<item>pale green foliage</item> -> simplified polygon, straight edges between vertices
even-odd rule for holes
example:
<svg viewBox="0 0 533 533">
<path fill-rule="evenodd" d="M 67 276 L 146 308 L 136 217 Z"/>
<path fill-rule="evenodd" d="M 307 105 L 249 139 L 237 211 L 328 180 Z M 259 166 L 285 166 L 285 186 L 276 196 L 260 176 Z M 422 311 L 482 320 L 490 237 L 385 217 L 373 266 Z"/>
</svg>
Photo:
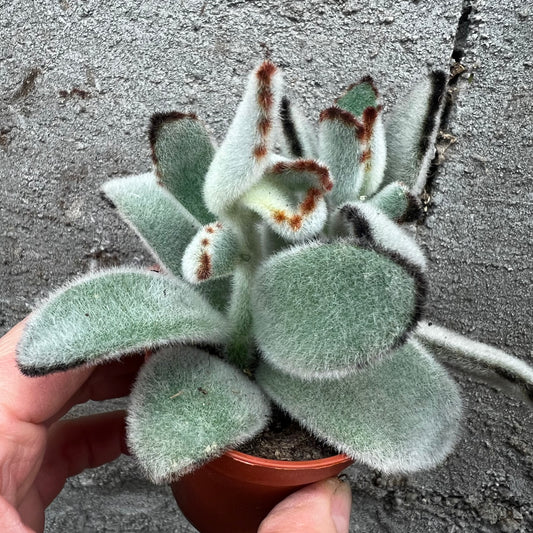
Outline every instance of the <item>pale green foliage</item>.
<svg viewBox="0 0 533 533">
<path fill-rule="evenodd" d="M 158 184 L 153 172 L 140 175 L 110 180 L 103 185 L 102 190 L 115 206 L 122 219 L 135 231 L 161 268 L 177 276 L 181 276 L 183 254 L 190 241 L 201 228 L 199 222 L 164 188 Z M 227 302 L 229 291 L 229 281 L 216 279 L 202 284 L 199 291 L 217 310 L 223 310 Z"/>
<path fill-rule="evenodd" d="M 261 390 L 240 371 L 219 359 L 193 347 L 182 346 L 173 348 L 167 348 L 153 355 L 140 372 L 132 394 L 128 420 L 128 443 L 132 453 L 136 456 L 149 478 L 156 483 L 167 483 L 196 468 L 206 461 L 251 438 L 266 426 L 270 413 L 270 407 Z"/>
<path fill-rule="evenodd" d="M 523 361 L 489 345 L 475 341 L 440 326 L 422 321 L 415 331 L 415 337 L 430 350 L 445 364 L 456 370 L 460 370 L 480 379 L 488 384 L 499 388 L 533 404 L 533 368 Z"/>
<path fill-rule="evenodd" d="M 353 373 L 341 380 L 304 381 L 281 372 L 263 363 L 256 373 L 256 379 L 273 400 L 320 439 L 369 466 L 389 473 L 414 471 L 434 466 L 448 454 L 456 439 L 461 409 L 461 403 L 456 386 L 442 367 L 435 362 L 431 356 L 411 341 L 377 364 L 360 372 Z"/>
<path fill-rule="evenodd" d="M 359 199 L 364 171 L 364 163 L 360 160 L 365 147 L 360 139 L 363 129 L 363 125 L 353 117 L 347 117 L 340 113 L 324 113 L 319 126 L 319 158 L 328 166 L 334 186 L 329 196 L 329 200 L 332 206 L 337 206 L 349 201 L 354 201 Z"/>
<path fill-rule="evenodd" d="M 357 202 L 350 204 L 346 204 L 341 208 L 339 216 L 345 218 L 348 213 L 348 220 L 347 225 L 352 236 L 358 237 L 358 233 L 363 230 L 362 238 L 369 239 L 376 246 L 388 252 L 398 254 L 411 264 L 417 266 L 421 271 L 426 271 L 426 260 L 424 254 L 414 240 L 406 231 L 396 224 L 388 217 L 368 203 Z M 356 220 L 351 222 L 349 213 L 353 211 L 356 215 Z"/>
<path fill-rule="evenodd" d="M 359 195 L 365 197 L 374 194 L 379 188 L 382 181 L 386 162 L 386 148 L 385 131 L 381 115 L 381 107 L 380 97 L 372 79 L 367 77 L 349 88 L 344 95 L 338 98 L 336 102 L 339 107 L 348 111 L 363 123 L 365 134 L 364 147 L 367 151 L 364 157 Z"/>
<path fill-rule="evenodd" d="M 405 101 L 396 106 L 386 123 L 387 162 L 384 182 L 389 183 L 395 181 L 403 182 L 416 193 L 421 193 L 425 184 L 428 169 L 434 153 L 434 142 L 437 134 L 440 117 L 445 103 L 444 94 L 447 86 L 443 72 L 433 72 L 431 77 L 418 84 Z"/>
<path fill-rule="evenodd" d="M 83 278 L 51 296 L 45 304 L 31 316 L 18 349 L 18 364 L 26 374 L 43 374 L 76 366 L 108 359 L 170 343 L 187 343 L 205 341 L 220 343 L 227 337 L 228 326 L 224 317 L 214 309 L 185 282 L 155 273 L 125 269 L 116 269 Z"/>
<path fill-rule="evenodd" d="M 172 480 L 256 434 L 266 425 L 270 408 L 257 385 L 247 378 L 262 357 L 257 375 L 258 383 L 281 407 L 319 437 L 358 460 L 388 472 L 411 471 L 432 466 L 448 453 L 455 439 L 461 406 L 455 385 L 433 357 L 412 340 L 415 336 L 449 364 L 500 376 L 531 399 L 533 369 L 499 351 L 426 324 L 417 328 L 426 294 L 426 259 L 414 239 L 397 224 L 417 218 L 416 194 L 423 188 L 443 105 L 445 74 L 434 73 L 430 81 L 420 83 L 407 101 L 393 109 L 385 137 L 380 97 L 371 78 L 363 78 L 320 115 L 319 136 L 283 92 L 281 72 L 268 60 L 251 74 L 241 105 L 218 151 L 196 116 L 176 113 L 154 115 L 150 135 L 155 173 L 109 181 L 103 189 L 163 268 L 163 273 L 119 269 L 88 276 L 57 292 L 32 315 L 17 350 L 18 365 L 27 374 L 46 374 L 84 363 L 93 363 L 148 348 L 159 348 L 141 372 L 132 394 L 128 431 L 131 448 L 150 478 L 159 483 Z M 194 344 L 200 344 L 217 355 L 200 351 Z"/>
<path fill-rule="evenodd" d="M 179 113 L 172 113 L 164 115 L 153 115 L 151 133 L 152 150 L 155 166 L 156 174 L 160 181 L 200 223 L 205 224 L 213 221 L 214 217 L 207 209 L 203 201 L 203 188 L 204 178 L 215 152 L 213 144 L 203 124 L 193 115 L 187 115 Z"/>
<path fill-rule="evenodd" d="M 110 180 L 103 185 L 102 190 L 117 208 L 119 214 L 141 238 L 160 266 L 178 276 L 181 272 L 181 265 L 183 252 L 200 227 L 199 222 L 167 191 L 156 183 L 155 176 L 151 173 L 141 175 Z"/>
<path fill-rule="evenodd" d="M 337 98 L 336 103 L 339 107 L 348 111 L 353 115 L 360 118 L 365 110 L 370 107 L 377 107 L 379 104 L 379 95 L 370 78 L 363 78 L 363 79 L 349 87 L 344 94 Z"/>
<path fill-rule="evenodd" d="M 401 267 L 386 257 L 369 250 L 356 247 L 350 241 L 328 244 L 315 243 L 302 245 L 277 254 L 264 264 L 257 273 L 252 297 L 255 335 L 265 359 L 274 366 L 290 374 L 305 378 L 321 378 L 344 375 L 381 357 L 400 339 L 411 324 L 415 309 L 416 281 Z"/>
<path fill-rule="evenodd" d="M 331 187 L 327 168 L 311 160 L 289 161 L 275 158 L 275 164 L 266 170 L 263 180 L 247 191 L 241 198 L 241 203 L 261 216 L 269 227 L 280 236 L 289 241 L 301 240 L 316 235 L 322 228 L 327 218 L 327 207 L 323 196 Z"/>
<path fill-rule="evenodd" d="M 217 215 L 222 216 L 244 192 L 259 181 L 269 164 L 269 155 L 272 151 L 276 134 L 274 122 L 279 111 L 282 87 L 281 74 L 271 63 L 265 62 L 261 67 L 252 73 L 244 96 L 238 108 L 234 119 L 221 146 L 216 153 L 205 179 L 204 196 L 207 207 Z"/>
<path fill-rule="evenodd" d="M 419 207 L 416 198 L 410 193 L 408 188 L 403 184 L 399 182 L 392 182 L 384 187 L 375 195 L 369 201 L 370 204 L 384 213 L 392 220 L 397 222 L 401 222 L 410 210 L 414 210 L 418 211 Z"/>
<path fill-rule="evenodd" d="M 232 273 L 241 253 L 239 242 L 235 234 L 229 226 L 218 223 L 212 223 L 200 229 L 185 251 L 182 262 L 182 271 L 184 279 L 190 283 L 196 284 L 206 281 L 228 276 Z"/>
</svg>

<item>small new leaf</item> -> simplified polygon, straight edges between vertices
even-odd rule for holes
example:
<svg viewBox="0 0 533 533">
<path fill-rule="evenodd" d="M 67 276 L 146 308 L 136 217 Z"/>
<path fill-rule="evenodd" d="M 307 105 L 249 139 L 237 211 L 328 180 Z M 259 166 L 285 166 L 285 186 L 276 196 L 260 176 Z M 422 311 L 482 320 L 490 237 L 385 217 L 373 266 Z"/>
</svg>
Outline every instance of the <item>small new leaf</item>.
<svg viewBox="0 0 533 533">
<path fill-rule="evenodd" d="M 182 271 L 184 279 L 189 282 L 195 284 L 228 276 L 233 272 L 241 251 L 236 235 L 228 225 L 217 222 L 203 227 L 192 240 L 185 251 L 182 263 Z"/>
<path fill-rule="evenodd" d="M 399 182 L 392 182 L 383 188 L 367 202 L 378 209 L 390 218 L 398 223 L 411 222 L 416 221 L 419 217 L 421 213 L 421 205 L 420 200 L 409 191 L 408 187 Z"/>
<path fill-rule="evenodd" d="M 365 77 L 357 83 L 350 86 L 344 94 L 336 100 L 336 105 L 354 115 L 363 125 L 365 130 L 363 151 L 360 156 L 362 164 L 364 162 L 363 174 L 358 194 L 365 197 L 372 195 L 378 190 L 384 175 L 386 159 L 386 148 L 385 131 L 381 116 L 382 109 L 380 96 L 371 77 Z"/>
<path fill-rule="evenodd" d="M 320 116 L 319 131 L 319 151 L 320 161 L 324 162 L 329 169 L 330 175 L 335 185 L 328 197 L 333 207 L 340 205 L 348 201 L 357 201 L 359 197 L 364 176 L 364 162 L 362 156 L 366 148 L 364 124 L 350 113 L 338 107 L 332 107 L 323 111 Z"/>
<path fill-rule="evenodd" d="M 323 196 L 333 187 L 327 168 L 312 160 L 301 160 L 276 162 L 265 174 L 264 178 L 241 198 L 241 203 L 261 216 L 273 231 L 285 239 L 291 241 L 306 239 L 316 235 L 323 227 L 327 217 L 327 207 Z"/>
</svg>

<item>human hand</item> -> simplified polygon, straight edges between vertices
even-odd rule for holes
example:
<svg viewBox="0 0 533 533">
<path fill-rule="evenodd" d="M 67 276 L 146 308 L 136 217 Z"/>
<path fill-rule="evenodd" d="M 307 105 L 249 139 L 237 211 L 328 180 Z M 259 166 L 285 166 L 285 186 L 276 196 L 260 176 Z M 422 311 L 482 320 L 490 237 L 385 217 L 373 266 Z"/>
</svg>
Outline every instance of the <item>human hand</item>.
<svg viewBox="0 0 533 533">
<path fill-rule="evenodd" d="M 91 400 L 104 400 L 128 395 L 132 384 L 144 359 L 142 355 L 127 357 L 120 361 L 88 368 L 80 368 L 43 377 L 33 378 L 22 375 L 15 362 L 15 349 L 25 324 L 21 322 L 0 339 L 0 532 L 5 533 L 26 533 L 44 531 L 44 510 L 60 492 L 68 477 L 75 475 L 88 468 L 96 467 L 111 461 L 127 451 L 125 440 L 125 411 L 119 411 L 67 420 L 59 420 L 72 406 Z"/>
<path fill-rule="evenodd" d="M 258 533 L 349 533 L 349 522 L 352 498 L 349 483 L 341 481 L 337 478 L 332 478 L 308 486 L 292 494 L 276 506 L 261 523 Z"/>
</svg>

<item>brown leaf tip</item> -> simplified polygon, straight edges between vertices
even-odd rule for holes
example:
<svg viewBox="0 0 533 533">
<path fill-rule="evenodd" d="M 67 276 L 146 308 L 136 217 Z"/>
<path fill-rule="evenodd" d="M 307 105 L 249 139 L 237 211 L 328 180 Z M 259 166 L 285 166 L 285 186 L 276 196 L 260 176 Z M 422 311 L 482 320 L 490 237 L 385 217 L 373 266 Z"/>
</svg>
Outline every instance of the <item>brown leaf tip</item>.
<svg viewBox="0 0 533 533">
<path fill-rule="evenodd" d="M 202 281 L 208 279 L 211 275 L 211 256 L 205 251 L 201 254 L 199 262 L 199 266 L 196 273 L 197 279 Z"/>
<path fill-rule="evenodd" d="M 256 75 L 258 80 L 261 85 L 270 85 L 272 77 L 277 72 L 277 68 L 270 60 L 265 60 L 256 71 Z"/>
<path fill-rule="evenodd" d="M 155 148 L 160 131 L 165 124 L 184 119 L 197 120 L 196 114 L 192 113 L 183 113 L 175 111 L 170 112 L 153 114 L 150 120 L 149 133 L 149 140 L 151 147 L 153 161 L 156 166 L 158 164 L 158 160 Z"/>
<path fill-rule="evenodd" d="M 355 129 L 358 138 L 364 136 L 364 126 L 354 115 L 349 112 L 342 109 L 336 106 L 332 106 L 332 107 L 325 109 L 320 113 L 319 120 L 320 123 L 326 121 L 336 121 L 341 122 L 347 126 Z"/>
<path fill-rule="evenodd" d="M 333 182 L 330 177 L 328 168 L 313 160 L 308 160 L 300 159 L 295 161 L 287 162 L 282 161 L 274 165 L 272 172 L 276 174 L 281 174 L 288 171 L 305 172 L 316 174 L 318 178 L 323 191 L 330 191 L 333 187 Z"/>
<path fill-rule="evenodd" d="M 376 84 L 371 76 L 368 75 L 363 77 L 358 81 L 349 85 L 342 93 L 341 95 L 334 100 L 335 104 L 353 89 L 358 86 L 365 84 L 369 84 L 373 92 L 377 101 L 381 98 Z"/>
<path fill-rule="evenodd" d="M 304 216 L 309 214 L 313 212 L 316 208 L 318 200 L 322 197 L 322 191 L 316 188 L 311 188 L 307 193 L 300 207 L 300 210 Z"/>
<path fill-rule="evenodd" d="M 268 152 L 268 149 L 266 145 L 262 143 L 263 144 L 256 145 L 254 148 L 253 154 L 256 159 L 260 159 L 266 156 Z"/>
</svg>

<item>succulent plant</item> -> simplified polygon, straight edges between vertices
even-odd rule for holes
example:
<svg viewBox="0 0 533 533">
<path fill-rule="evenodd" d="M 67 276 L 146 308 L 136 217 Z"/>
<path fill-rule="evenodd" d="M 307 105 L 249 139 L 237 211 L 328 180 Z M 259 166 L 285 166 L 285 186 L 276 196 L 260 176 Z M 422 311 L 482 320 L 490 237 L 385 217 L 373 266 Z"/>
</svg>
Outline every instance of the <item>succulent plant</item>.
<svg viewBox="0 0 533 533">
<path fill-rule="evenodd" d="M 42 375 L 84 364 L 92 364 L 152 349 L 132 391 L 128 422 L 129 447 L 153 482 L 169 482 L 229 449 L 252 438 L 268 425 L 272 401 L 320 439 L 357 460 L 387 472 L 409 472 L 435 465 L 449 453 L 457 437 L 462 402 L 456 385 L 440 362 L 484 374 L 489 382 L 495 378 L 532 400 L 533 370 L 523 362 L 503 352 L 421 320 L 427 291 L 425 256 L 409 232 L 400 226 L 416 219 L 444 103 L 446 76 L 434 71 L 382 122 L 382 102 L 372 79 L 367 77 L 349 87 L 320 117 L 318 135 L 284 91 L 280 70 L 267 60 L 254 71 L 224 141 L 217 149 L 202 122 L 194 114 L 156 114 L 151 121 L 150 135 L 154 172 L 108 181 L 102 189 L 156 259 L 162 271 L 118 268 L 87 275 L 55 293 L 31 316 L 17 350 L 19 368 L 27 375 Z"/>
</svg>

